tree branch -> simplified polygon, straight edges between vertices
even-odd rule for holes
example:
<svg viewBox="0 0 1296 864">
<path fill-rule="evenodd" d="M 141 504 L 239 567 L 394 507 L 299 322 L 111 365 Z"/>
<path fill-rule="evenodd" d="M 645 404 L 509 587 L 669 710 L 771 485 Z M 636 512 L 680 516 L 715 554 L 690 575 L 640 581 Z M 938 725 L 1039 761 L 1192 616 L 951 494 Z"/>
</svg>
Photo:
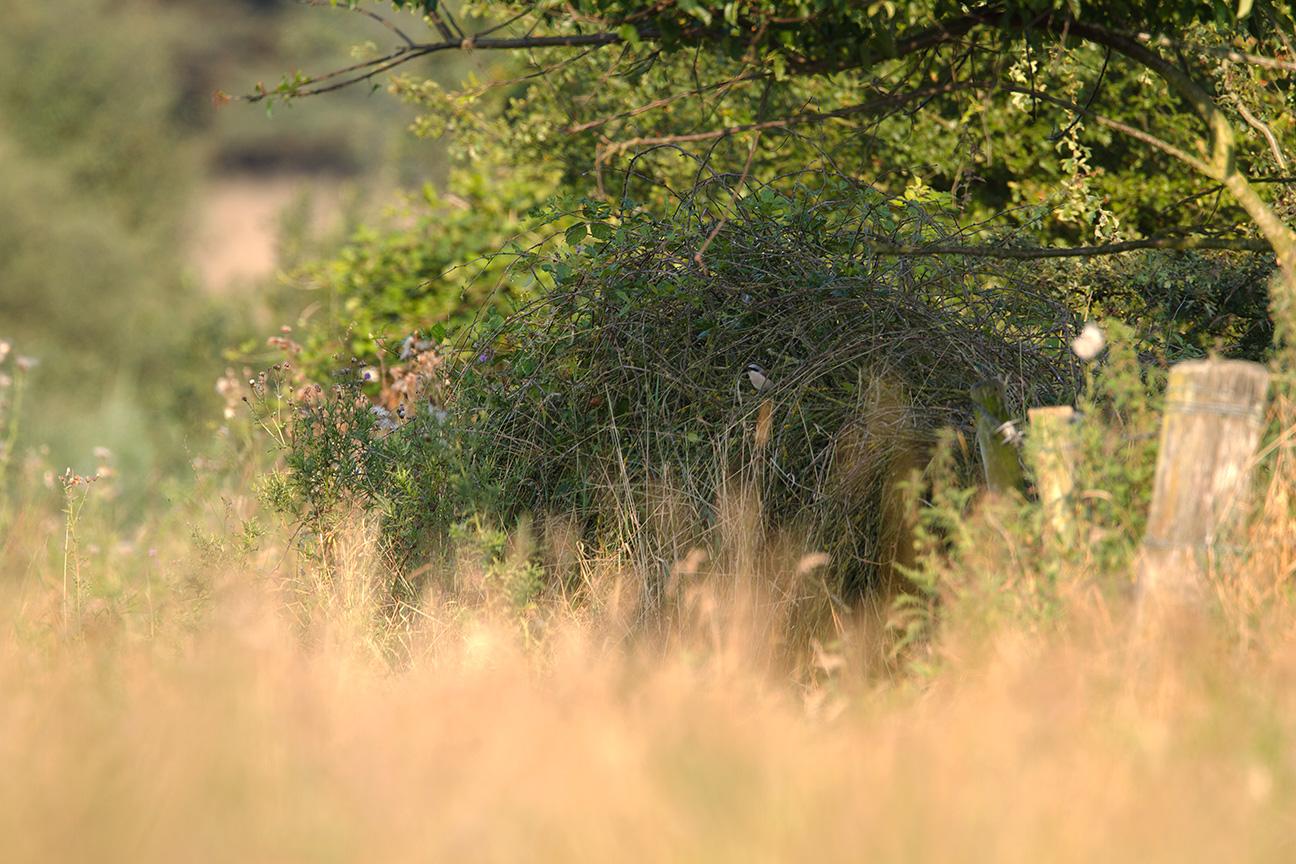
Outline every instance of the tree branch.
<svg viewBox="0 0 1296 864">
<path fill-rule="evenodd" d="M 1253 114 L 1239 97 L 1235 103 L 1238 111 L 1244 121 L 1263 136 L 1268 144 L 1279 170 L 1287 171 L 1287 161 L 1273 132 L 1270 127 Z"/>
<path fill-rule="evenodd" d="M 419 43 L 394 50 L 382 56 L 365 62 L 310 78 L 300 84 L 299 89 L 281 95 L 294 98 L 318 95 L 358 83 L 422 57 L 449 50 L 516 50 L 561 47 L 605 46 L 621 43 L 622 37 L 615 33 L 594 33 L 565 35 L 504 38 L 470 36 L 464 39 L 429 43 Z M 280 94 L 264 88 L 243 97 L 244 101 L 255 103 Z M 366 68 L 365 73 L 325 87 L 312 86 L 318 83 Z"/>
<path fill-rule="evenodd" d="M 956 81 L 896 94 L 890 94 L 868 102 L 856 104 L 825 112 L 806 112 L 772 120 L 731 126 L 701 132 L 662 136 L 638 137 L 612 143 L 600 149 L 604 159 L 633 147 L 666 145 L 707 141 L 739 134 L 791 127 L 862 114 L 875 114 L 911 102 L 956 92 L 977 89 L 984 85 L 973 81 Z"/>
<path fill-rule="evenodd" d="M 1198 51 L 1230 62 L 1289 72 L 1296 71 L 1296 62 L 1239 51 L 1231 48 L 1215 46 L 1191 46 L 1192 50 Z M 1163 35 L 1153 35 L 1142 31 L 1134 37 L 1145 45 L 1168 48 L 1183 48 L 1184 44 Z"/>
<path fill-rule="evenodd" d="M 1210 129 L 1210 161 L 1203 173 L 1223 184 L 1255 222 L 1277 255 L 1288 295 L 1288 304 L 1296 304 L 1296 235 L 1255 191 L 1243 174 L 1237 169 L 1235 155 L 1235 135 L 1228 119 L 1206 90 L 1188 75 L 1152 49 L 1125 34 L 1097 25 L 1071 21 L 1069 30 L 1078 37 L 1094 43 L 1107 46 L 1157 74 L 1182 98 L 1190 104 Z"/>
<path fill-rule="evenodd" d="M 1145 143 L 1183 162 L 1199 172 L 1209 174 L 1211 168 L 1207 163 L 1184 150 L 1144 130 L 1095 112 L 1091 108 L 1039 91 L 1017 85 L 999 83 L 986 85 L 987 89 L 996 89 L 1006 92 L 1028 95 L 1034 99 L 1056 105 L 1080 115 L 1091 117 L 1096 123 Z"/>
<path fill-rule="evenodd" d="M 425 43 L 411 43 L 370 61 L 309 78 L 294 91 L 280 94 L 263 88 L 242 98 L 248 102 L 259 102 L 276 95 L 294 98 L 318 95 L 358 83 L 424 56 L 450 50 L 519 50 L 560 47 L 598 47 L 622 44 L 625 40 L 619 32 L 609 31 L 579 34 L 501 38 L 488 36 L 517 18 L 462 38 L 451 34 L 444 21 L 434 16 L 433 20 L 444 41 Z M 896 59 L 956 41 L 978 27 L 986 24 L 1009 25 L 1006 13 L 997 6 L 982 6 L 964 15 L 922 30 L 895 42 L 891 58 Z M 820 62 L 792 62 L 788 69 L 798 75 L 819 74 L 856 68 L 860 63 Z M 636 25 L 637 39 L 655 42 L 661 34 L 651 27 Z M 700 26 L 678 35 L 684 41 L 705 37 L 715 32 Z M 365 68 L 365 73 L 325 87 L 314 85 Z"/>
<path fill-rule="evenodd" d="M 1104 256 L 1151 249 L 1190 251 L 1195 250 L 1219 250 L 1257 252 L 1271 252 L 1271 245 L 1264 240 L 1243 238 L 1188 237 L 1163 236 L 1143 239 L 1077 247 L 1004 247 L 988 245 L 976 246 L 933 244 L 927 245 L 882 243 L 865 241 L 860 245 L 867 251 L 875 254 L 902 257 L 922 257 L 950 255 L 1004 259 L 1038 259 Z"/>
<path fill-rule="evenodd" d="M 701 95 L 719 90 L 727 90 L 739 84 L 746 83 L 760 78 L 756 73 L 748 73 L 714 84 L 674 94 L 645 103 L 629 110 L 568 127 L 565 131 L 569 134 L 576 134 L 600 127 L 616 120 L 628 119 L 667 105 L 684 98 Z"/>
<path fill-rule="evenodd" d="M 1046 12 L 1029 20 L 1009 13 L 1003 7 L 988 5 L 897 40 L 889 56 L 899 58 L 958 41 L 980 26 L 1015 32 L 1031 26 L 1047 30 L 1063 41 L 1073 36 L 1116 52 L 1160 76 L 1174 92 L 1187 101 L 1210 129 L 1209 157 L 1203 160 L 1138 128 L 1090 113 L 1089 109 L 1030 90 L 1031 95 L 1095 117 L 1098 122 L 1157 148 L 1225 186 L 1256 223 L 1277 254 L 1291 300 L 1296 309 L 1296 235 L 1254 190 L 1236 165 L 1236 137 L 1228 118 L 1205 89 L 1186 72 L 1164 58 L 1151 43 L 1174 45 L 1172 41 L 1144 34 L 1132 35 L 1092 23 Z M 445 41 L 406 45 L 382 57 L 270 92 L 263 87 L 244 99 L 254 103 L 278 94 L 286 98 L 320 94 L 366 80 L 417 58 L 448 50 L 513 50 L 617 45 L 625 41 L 618 32 L 499 38 L 480 33 L 459 40 L 440 17 L 431 16 Z M 951 82 L 828 112 L 807 112 L 792 117 L 691 134 L 632 139 L 609 146 L 599 159 L 632 146 L 707 141 L 738 133 L 759 131 L 880 111 L 925 96 L 931 97 L 972 87 L 971 82 Z M 1296 64 L 1227 49 L 1202 49 L 1226 60 L 1291 71 Z M 796 60 L 788 67 L 796 74 L 817 74 L 859 67 L 858 62 Z M 701 26 L 678 35 L 682 42 L 699 41 L 715 34 L 714 30 Z M 657 40 L 660 34 L 646 26 L 636 24 L 638 40 Z M 344 79 L 322 87 L 320 82 L 337 78 Z"/>
<path fill-rule="evenodd" d="M 343 7 L 377 22 L 393 33 L 404 42 L 406 46 L 414 46 L 415 42 L 402 30 L 389 20 L 369 10 L 357 6 Z M 328 7 L 332 5 L 326 0 L 303 0 L 308 5 L 318 7 Z"/>
</svg>

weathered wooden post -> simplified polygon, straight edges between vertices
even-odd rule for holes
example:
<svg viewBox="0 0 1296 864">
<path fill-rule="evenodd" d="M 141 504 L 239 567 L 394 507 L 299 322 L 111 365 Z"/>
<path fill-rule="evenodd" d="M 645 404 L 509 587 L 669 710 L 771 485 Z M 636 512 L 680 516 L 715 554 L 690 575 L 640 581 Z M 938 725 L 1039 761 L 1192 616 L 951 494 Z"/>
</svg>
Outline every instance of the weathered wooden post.
<svg viewBox="0 0 1296 864">
<path fill-rule="evenodd" d="M 1038 499 L 1045 510 L 1047 526 L 1054 539 L 1066 545 L 1074 539 L 1074 513 L 1072 500 L 1076 459 L 1075 412 L 1071 405 L 1030 409 L 1028 413 L 1029 423 L 1028 453 L 1035 475 Z"/>
<path fill-rule="evenodd" d="M 1002 388 L 997 382 L 984 382 L 971 388 L 970 395 L 974 408 L 976 436 L 984 470 L 987 486 L 992 492 L 1001 493 L 1011 490 L 1021 491 L 1025 488 L 1022 469 L 1014 443 L 1016 430 L 1007 416 Z"/>
<path fill-rule="evenodd" d="M 1171 369 L 1166 397 L 1152 502 L 1140 553 L 1137 578 L 1141 606 L 1152 600 L 1182 607 L 1200 600 L 1205 590 L 1205 552 L 1225 534 L 1245 509 L 1251 465 L 1263 424 L 1269 374 L 1263 366 L 1249 361 L 1212 360 L 1182 362 Z"/>
</svg>

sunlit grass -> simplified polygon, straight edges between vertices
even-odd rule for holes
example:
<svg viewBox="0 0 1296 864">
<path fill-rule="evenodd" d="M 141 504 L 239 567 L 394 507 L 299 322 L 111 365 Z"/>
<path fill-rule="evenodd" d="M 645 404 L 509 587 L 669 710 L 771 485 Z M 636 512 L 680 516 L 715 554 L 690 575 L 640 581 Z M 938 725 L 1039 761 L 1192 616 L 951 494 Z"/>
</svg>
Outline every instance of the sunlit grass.
<svg viewBox="0 0 1296 864">
<path fill-rule="evenodd" d="M 726 548 L 680 562 L 668 599 L 648 621 L 637 606 L 641 574 L 609 553 L 571 549 L 569 588 L 519 596 L 508 554 L 491 564 L 472 543 L 434 575 L 418 600 L 394 607 L 387 601 L 388 570 L 367 521 L 351 519 L 317 559 L 286 552 L 288 538 L 256 528 L 257 506 L 237 476 L 212 479 L 199 497 L 115 546 L 93 485 L 77 528 L 85 594 L 71 611 L 59 587 L 67 523 L 57 507 L 27 508 L 5 541 L 0 646 L 0 860 L 9 861 L 618 861 L 1082 861 L 1289 860 L 1296 799 L 1296 624 L 1278 571 L 1293 535 L 1280 479 L 1269 490 L 1251 543 L 1259 552 L 1221 577 L 1218 610 L 1159 644 L 1136 638 L 1130 605 L 1087 589 L 1086 573 L 1065 571 L 1062 609 L 1046 627 L 1033 618 L 976 623 L 967 603 L 951 603 L 923 665 L 894 657 L 877 617 L 829 614 L 802 577 L 817 563 L 786 549 L 767 549 L 736 506 Z"/>
</svg>

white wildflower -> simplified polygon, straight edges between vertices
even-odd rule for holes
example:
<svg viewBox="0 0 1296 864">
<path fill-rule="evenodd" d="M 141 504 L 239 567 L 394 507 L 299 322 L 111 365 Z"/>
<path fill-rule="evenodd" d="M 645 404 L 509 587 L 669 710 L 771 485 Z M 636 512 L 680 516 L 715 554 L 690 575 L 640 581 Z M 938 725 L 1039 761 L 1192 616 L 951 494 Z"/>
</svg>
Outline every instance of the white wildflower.
<svg viewBox="0 0 1296 864">
<path fill-rule="evenodd" d="M 1105 338 L 1100 328 L 1094 322 L 1087 322 L 1079 335 L 1071 343 L 1071 347 L 1074 353 L 1083 361 L 1089 361 L 1095 358 L 1103 349 L 1105 345 Z"/>
</svg>

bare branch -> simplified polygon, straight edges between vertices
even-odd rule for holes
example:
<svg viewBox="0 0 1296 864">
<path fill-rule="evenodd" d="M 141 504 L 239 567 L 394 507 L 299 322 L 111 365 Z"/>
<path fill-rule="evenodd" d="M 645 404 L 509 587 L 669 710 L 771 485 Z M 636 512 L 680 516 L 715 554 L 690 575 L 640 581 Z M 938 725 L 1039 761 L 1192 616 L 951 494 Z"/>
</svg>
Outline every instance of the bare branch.
<svg viewBox="0 0 1296 864">
<path fill-rule="evenodd" d="M 377 22 L 400 38 L 408 47 L 413 47 L 416 43 L 402 30 L 389 20 L 371 11 L 358 6 L 348 6 L 343 8 L 361 15 Z M 334 7 L 328 0 L 298 0 L 306 5 L 317 7 Z"/>
<path fill-rule="evenodd" d="M 476 38 L 481 38 L 508 27 L 535 11 L 530 9 L 526 9 L 476 34 Z"/>
<path fill-rule="evenodd" d="M 1184 150 L 1144 130 L 1095 112 L 1086 106 L 1026 87 L 1002 83 L 995 85 L 987 85 L 1005 92 L 1018 93 L 1030 96 L 1034 99 L 1056 105 L 1081 115 L 1088 116 L 1101 125 L 1141 141 L 1185 163 L 1195 170 L 1209 175 L 1210 167 L 1207 163 Z"/>
<path fill-rule="evenodd" d="M 462 40 L 464 36 L 462 32 L 455 32 L 446 22 L 439 13 L 436 8 L 427 8 L 425 5 L 424 12 L 428 19 L 432 21 L 437 30 L 446 41 L 452 41 L 456 39 Z"/>
<path fill-rule="evenodd" d="M 601 149 L 604 158 L 634 147 L 707 141 L 739 134 L 784 128 L 865 114 L 875 114 L 914 101 L 918 101 L 940 95 L 980 88 L 979 82 L 956 81 L 896 94 L 889 94 L 878 99 L 825 112 L 805 112 L 787 117 L 760 122 L 730 126 L 701 132 L 662 136 L 640 137 L 612 143 Z"/>
<path fill-rule="evenodd" d="M 718 90 L 723 91 L 743 83 L 747 83 L 760 77 L 757 73 L 747 73 L 718 83 L 656 99 L 627 111 L 568 127 L 566 131 L 570 134 L 576 134 L 600 127 L 614 121 L 631 118 L 665 106 L 681 99 L 704 94 Z"/>
<path fill-rule="evenodd" d="M 951 255 L 1005 259 L 1037 259 L 1103 256 L 1152 249 L 1177 250 L 1219 250 L 1257 252 L 1272 252 L 1269 242 L 1257 239 L 1179 236 L 1158 237 L 1096 245 L 1072 247 L 1013 247 L 986 245 L 971 246 L 935 244 L 931 245 L 911 245 L 868 242 L 861 243 L 861 247 L 874 254 L 902 257 L 921 257 Z"/>
<path fill-rule="evenodd" d="M 1241 99 L 1237 99 L 1235 103 L 1240 115 L 1248 124 L 1265 138 L 1280 170 L 1287 171 L 1287 161 L 1273 132 L 1270 127 L 1254 115 L 1247 107 Z"/>
<path fill-rule="evenodd" d="M 1277 58 L 1243 52 L 1230 48 L 1218 46 L 1205 46 L 1193 45 L 1189 46 L 1163 35 L 1154 35 L 1143 32 L 1137 34 L 1135 38 L 1145 45 L 1164 48 L 1180 49 L 1186 47 L 1231 62 L 1284 71 L 1296 71 L 1296 62 Z"/>
<path fill-rule="evenodd" d="M 377 58 L 307 79 L 296 91 L 284 95 L 296 98 L 331 92 L 360 82 L 424 56 L 450 50 L 516 50 L 542 48 L 600 46 L 616 44 L 623 40 L 617 33 L 580 34 L 510 38 L 481 38 L 470 36 L 462 40 L 415 44 L 397 49 Z M 248 102 L 260 102 L 277 94 L 273 91 L 263 89 L 242 98 Z M 337 78 L 362 69 L 370 70 L 365 73 L 325 87 L 314 86 L 324 81 Z"/>
</svg>

